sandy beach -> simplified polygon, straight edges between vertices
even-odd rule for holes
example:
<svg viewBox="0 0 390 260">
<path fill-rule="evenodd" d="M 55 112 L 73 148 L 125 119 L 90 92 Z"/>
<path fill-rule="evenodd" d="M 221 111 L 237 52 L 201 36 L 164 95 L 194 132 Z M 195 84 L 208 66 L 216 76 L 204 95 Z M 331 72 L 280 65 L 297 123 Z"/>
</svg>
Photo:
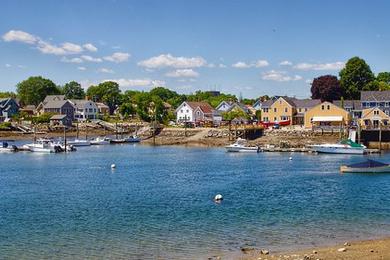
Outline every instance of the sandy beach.
<svg viewBox="0 0 390 260">
<path fill-rule="evenodd" d="M 316 247 L 307 249 L 285 252 L 269 252 L 265 249 L 261 250 L 248 248 L 242 250 L 243 256 L 238 258 L 241 260 L 258 260 L 275 259 L 306 260 L 315 260 L 319 259 L 324 260 L 331 260 L 335 259 L 344 260 L 379 260 L 390 259 L 390 237 L 387 238 L 370 240 L 356 241 L 349 241 L 331 246 L 321 247 Z"/>
</svg>

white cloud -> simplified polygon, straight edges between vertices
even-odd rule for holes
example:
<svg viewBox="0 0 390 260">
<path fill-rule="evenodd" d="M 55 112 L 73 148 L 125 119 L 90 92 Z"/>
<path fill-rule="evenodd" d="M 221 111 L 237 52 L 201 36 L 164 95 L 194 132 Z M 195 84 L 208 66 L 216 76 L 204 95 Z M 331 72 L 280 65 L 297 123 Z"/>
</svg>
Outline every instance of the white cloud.
<svg viewBox="0 0 390 260">
<path fill-rule="evenodd" d="M 53 45 L 47 42 L 40 40 L 38 43 L 37 49 L 41 52 L 45 54 L 61 55 L 65 55 L 68 53 L 64 49 L 55 45 Z"/>
<path fill-rule="evenodd" d="M 177 69 L 177 70 L 169 72 L 165 74 L 168 77 L 180 78 L 184 77 L 191 78 L 198 77 L 199 75 L 200 74 L 192 69 Z"/>
<path fill-rule="evenodd" d="M 129 53 L 117 52 L 116 52 L 111 55 L 112 56 L 107 56 L 102 59 L 104 59 L 108 61 L 115 62 L 115 63 L 119 63 L 127 61 L 129 59 L 130 55 Z"/>
<path fill-rule="evenodd" d="M 112 74 L 115 72 L 111 69 L 105 68 L 101 68 L 97 70 L 99 71 L 98 72 L 104 73 L 108 73 Z"/>
<path fill-rule="evenodd" d="M 219 68 L 226 68 L 227 66 L 226 65 L 221 63 L 221 64 L 218 65 Z"/>
<path fill-rule="evenodd" d="M 308 84 L 312 84 L 313 79 L 312 81 L 312 79 L 307 79 L 305 82 Z"/>
<path fill-rule="evenodd" d="M 86 70 L 86 67 L 80 66 L 76 68 L 79 70 L 84 71 Z"/>
<path fill-rule="evenodd" d="M 70 63 L 83 63 L 83 60 L 80 58 L 74 57 L 76 58 L 70 58 L 70 59 L 66 57 L 62 57 L 61 60 L 61 62 Z"/>
<path fill-rule="evenodd" d="M 269 66 L 269 62 L 266 60 L 259 60 L 255 63 L 255 67 L 259 68 L 261 67 L 265 67 Z"/>
<path fill-rule="evenodd" d="M 23 31 L 15 30 L 10 30 L 10 31 L 6 33 L 2 36 L 3 40 L 7 42 L 16 41 L 25 43 L 30 44 L 35 44 L 39 39 L 39 38 L 33 35 Z"/>
<path fill-rule="evenodd" d="M 164 81 L 156 80 L 152 80 L 147 78 L 145 79 L 128 79 L 122 78 L 118 79 L 108 79 L 103 81 L 112 81 L 118 83 L 120 87 L 142 87 L 161 86 L 165 86 L 165 82 Z"/>
<path fill-rule="evenodd" d="M 83 48 L 79 45 L 73 43 L 67 42 L 66 42 L 62 44 L 62 48 L 69 54 L 77 54 L 83 52 Z"/>
<path fill-rule="evenodd" d="M 262 73 L 262 79 L 265 80 L 278 81 L 280 82 L 295 81 L 304 79 L 301 76 L 297 75 L 291 76 L 287 75 L 287 73 L 283 71 L 278 71 L 273 70 L 266 72 Z"/>
<path fill-rule="evenodd" d="M 89 62 L 93 62 L 98 63 L 102 62 L 102 59 L 101 58 L 97 58 L 86 55 L 82 55 L 81 58 L 82 59 Z"/>
<path fill-rule="evenodd" d="M 292 64 L 293 63 L 287 60 L 285 60 L 281 62 L 280 61 L 279 65 L 284 66 L 291 66 Z"/>
<path fill-rule="evenodd" d="M 149 59 L 138 62 L 138 65 L 144 67 L 151 69 L 160 68 L 170 67 L 178 69 L 193 68 L 205 66 L 207 64 L 206 60 L 201 57 L 175 57 L 170 54 L 161 54 L 161 55 L 153 57 Z"/>
<path fill-rule="evenodd" d="M 11 64 L 7 64 L 9 63 L 5 64 L 5 67 L 10 68 L 11 66 Z"/>
<path fill-rule="evenodd" d="M 17 65 L 17 67 L 21 69 L 25 69 L 27 67 L 23 65 Z"/>
<path fill-rule="evenodd" d="M 251 66 L 251 65 L 241 61 L 238 62 L 233 64 L 232 63 L 232 67 L 242 69 L 246 68 L 250 68 Z"/>
<path fill-rule="evenodd" d="M 338 61 L 340 62 L 328 63 L 319 63 L 315 64 L 309 63 L 300 63 L 294 66 L 295 69 L 302 70 L 339 70 L 345 67 L 345 63 L 343 62 Z"/>
<path fill-rule="evenodd" d="M 96 52 L 98 50 L 97 47 L 96 48 L 93 44 L 89 43 L 87 43 L 83 45 L 83 48 L 91 52 Z"/>
</svg>

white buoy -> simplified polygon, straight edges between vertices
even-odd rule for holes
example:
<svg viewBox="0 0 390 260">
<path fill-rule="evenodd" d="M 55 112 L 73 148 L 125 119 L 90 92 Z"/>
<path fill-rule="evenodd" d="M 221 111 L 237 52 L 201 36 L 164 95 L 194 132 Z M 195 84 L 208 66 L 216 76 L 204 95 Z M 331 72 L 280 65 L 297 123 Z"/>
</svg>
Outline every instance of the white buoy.
<svg viewBox="0 0 390 260">
<path fill-rule="evenodd" d="M 290 162 L 293 158 L 291 157 L 289 157 Z"/>
<path fill-rule="evenodd" d="M 223 196 L 221 194 L 217 194 L 214 198 L 214 201 L 222 201 L 223 200 Z"/>
<path fill-rule="evenodd" d="M 111 164 L 111 168 L 114 169 L 116 168 L 116 165 L 115 164 Z"/>
</svg>

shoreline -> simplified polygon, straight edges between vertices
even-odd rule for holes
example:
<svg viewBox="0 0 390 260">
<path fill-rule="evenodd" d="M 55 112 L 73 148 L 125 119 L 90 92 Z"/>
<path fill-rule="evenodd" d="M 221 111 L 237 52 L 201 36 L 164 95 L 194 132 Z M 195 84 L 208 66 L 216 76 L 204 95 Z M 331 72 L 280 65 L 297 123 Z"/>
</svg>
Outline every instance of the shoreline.
<svg viewBox="0 0 390 260">
<path fill-rule="evenodd" d="M 266 249 L 260 249 L 248 247 L 246 248 L 241 248 L 241 255 L 233 259 L 248 260 L 283 259 L 296 260 L 315 260 L 319 259 L 323 260 L 332 259 L 355 260 L 356 259 L 369 260 L 390 259 L 390 236 L 383 237 L 371 239 L 355 240 L 347 241 L 343 243 L 337 243 L 330 245 L 323 245 L 306 248 L 299 248 L 292 250 L 269 251 Z M 218 259 L 218 257 L 214 257 L 210 259 Z"/>
</svg>

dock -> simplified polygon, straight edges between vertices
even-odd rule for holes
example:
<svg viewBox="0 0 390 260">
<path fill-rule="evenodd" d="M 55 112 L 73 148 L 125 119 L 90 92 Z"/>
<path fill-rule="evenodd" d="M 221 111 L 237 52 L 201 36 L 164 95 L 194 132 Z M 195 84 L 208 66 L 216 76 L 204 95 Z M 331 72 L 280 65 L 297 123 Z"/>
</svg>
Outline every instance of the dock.
<svg viewBox="0 0 390 260">
<path fill-rule="evenodd" d="M 260 147 L 260 150 L 263 152 L 273 152 L 292 153 L 317 153 L 312 151 L 310 150 L 312 149 L 304 147 L 298 148 L 290 148 L 272 147 Z M 364 155 L 365 154 L 379 154 L 382 152 L 378 149 L 365 149 Z"/>
</svg>

